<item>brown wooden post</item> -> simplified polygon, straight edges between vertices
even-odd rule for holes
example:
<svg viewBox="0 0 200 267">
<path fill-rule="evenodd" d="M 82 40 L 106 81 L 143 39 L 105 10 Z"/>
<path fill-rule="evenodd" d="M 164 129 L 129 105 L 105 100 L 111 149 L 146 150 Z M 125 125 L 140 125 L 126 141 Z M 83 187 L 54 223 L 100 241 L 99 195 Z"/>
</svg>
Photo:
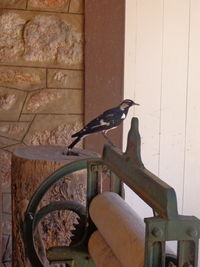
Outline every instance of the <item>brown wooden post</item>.
<svg viewBox="0 0 200 267">
<path fill-rule="evenodd" d="M 111 108 L 120 103 L 123 98 L 124 57 L 125 11 L 125 0 L 85 0 L 85 123 L 96 117 L 100 113 L 106 109 Z M 101 153 L 105 139 L 99 134 L 89 136 L 85 138 L 85 148 L 94 151 Z M 112 140 L 118 147 L 122 147 L 122 127 L 117 128 L 109 133 Z"/>
<path fill-rule="evenodd" d="M 0 262 L 0 266 L 1 266 L 2 256 L 3 256 L 2 247 L 2 205 L 3 207 L 2 203 L 3 199 L 2 190 L 2 182 L 0 182 L 0 260 L 1 258 Z"/>
</svg>

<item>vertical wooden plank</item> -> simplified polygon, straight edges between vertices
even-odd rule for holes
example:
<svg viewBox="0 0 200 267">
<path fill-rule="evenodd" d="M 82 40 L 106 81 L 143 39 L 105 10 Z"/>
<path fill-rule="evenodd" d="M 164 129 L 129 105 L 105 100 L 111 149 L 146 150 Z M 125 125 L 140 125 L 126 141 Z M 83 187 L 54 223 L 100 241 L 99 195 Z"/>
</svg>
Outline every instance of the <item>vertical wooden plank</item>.
<svg viewBox="0 0 200 267">
<path fill-rule="evenodd" d="M 160 153 L 159 176 L 169 184 L 176 189 L 178 201 L 179 211 L 182 211 L 183 178 L 184 168 L 185 131 L 186 98 L 187 94 L 187 78 L 188 56 L 189 17 L 189 0 L 179 0 L 175 1 L 171 0 L 165 0 L 164 9 L 163 48 L 163 60 L 162 83 L 161 114 L 161 128 Z"/>
<path fill-rule="evenodd" d="M 200 106 L 199 102 L 200 96 L 200 68 L 199 64 L 200 60 L 200 40 L 199 36 L 200 30 L 200 0 L 192 0 L 191 3 L 191 23 L 190 30 L 189 69 L 188 92 L 187 124 L 186 139 L 186 149 L 185 172 L 184 197 L 184 203 L 183 210 L 185 214 L 190 214 L 198 216 L 200 219 L 200 195 L 199 191 L 200 187 L 200 140 L 199 142 L 200 134 Z"/>
<path fill-rule="evenodd" d="M 134 91 L 135 85 L 136 59 L 136 52 L 137 30 L 137 0 L 126 0 L 125 31 L 125 50 L 124 79 L 124 99 L 131 99 L 137 102 L 137 99 L 135 99 Z M 131 124 L 131 120 L 134 115 L 134 108 L 131 108 L 128 114 L 126 119 L 123 124 L 123 146 L 124 150 L 125 150 L 127 142 L 128 131 L 129 131 Z"/>
<path fill-rule="evenodd" d="M 87 123 L 105 110 L 119 104 L 123 98 L 123 84 L 124 62 L 124 33 L 125 11 L 125 0 L 85 0 L 85 79 L 85 122 Z M 105 141 L 103 137 L 99 134 L 94 134 L 96 135 L 88 136 L 85 140 L 85 148 L 93 151 L 102 152 L 102 148 Z M 110 133 L 111 138 L 118 147 L 122 147 L 122 127 L 119 127 Z"/>
<path fill-rule="evenodd" d="M 124 76 L 124 98 L 128 98 L 133 100 L 137 103 L 137 99 L 135 99 L 135 87 L 136 65 L 136 57 L 137 35 L 137 0 L 126 0 L 125 27 L 125 53 Z M 123 149 L 126 149 L 128 133 L 130 129 L 131 124 L 131 120 L 134 115 L 134 110 L 135 109 L 131 108 L 123 125 Z M 129 187 L 125 185 L 125 199 L 133 208 L 135 203 L 139 203 L 139 207 L 136 213 L 141 207 L 143 212 L 141 200 L 135 195 Z M 144 209 L 147 207 L 145 205 Z M 141 213 L 141 217 L 143 216 Z"/>
<path fill-rule="evenodd" d="M 145 165 L 148 169 L 157 174 L 158 169 L 159 135 L 160 113 L 161 76 L 162 56 L 162 32 L 163 10 L 163 0 L 153 0 L 151 1 L 137 1 L 137 36 L 136 59 L 136 67 L 135 90 L 135 98 L 141 106 L 136 109 L 136 115 L 140 121 L 140 131 L 142 139 L 142 158 Z"/>
<path fill-rule="evenodd" d="M 135 42 L 136 48 L 134 48 L 136 53 L 135 61 L 135 67 L 130 65 L 129 67 L 134 74 L 134 81 L 131 85 L 134 83 L 134 88 L 130 88 L 126 85 L 126 90 L 132 90 L 132 95 L 137 102 L 141 105 L 135 109 L 135 114 L 139 119 L 139 124 L 142 143 L 142 159 L 146 167 L 153 172 L 157 174 L 158 170 L 159 150 L 159 135 L 160 113 L 161 74 L 162 58 L 162 33 L 163 11 L 163 0 L 157 0 L 147 1 L 141 0 L 143 1 L 136 1 L 137 14 L 136 24 L 137 25 L 125 25 L 128 27 L 127 34 L 132 31 L 132 26 L 134 31 L 136 30 Z M 142 217 L 152 216 L 151 210 L 140 200 L 127 189 L 126 192 L 127 200 Z M 126 72 L 126 78 L 130 77 Z M 135 14 L 134 10 L 131 11 Z M 128 58 L 128 53 L 126 55 Z"/>
</svg>

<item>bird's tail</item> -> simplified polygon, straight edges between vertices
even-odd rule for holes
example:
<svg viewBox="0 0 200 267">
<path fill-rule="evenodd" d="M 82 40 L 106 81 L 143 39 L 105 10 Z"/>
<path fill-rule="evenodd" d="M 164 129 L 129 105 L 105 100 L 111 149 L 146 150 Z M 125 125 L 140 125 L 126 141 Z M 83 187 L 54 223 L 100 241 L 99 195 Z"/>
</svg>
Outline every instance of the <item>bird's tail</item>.
<svg viewBox="0 0 200 267">
<path fill-rule="evenodd" d="M 86 134 L 86 130 L 84 128 L 82 129 L 71 136 L 72 138 L 79 137 L 80 137 L 80 138 Z"/>
<path fill-rule="evenodd" d="M 72 149 L 81 139 L 81 137 L 77 137 L 68 147 L 68 149 Z M 73 137 L 73 136 L 72 135 L 72 137 Z"/>
</svg>

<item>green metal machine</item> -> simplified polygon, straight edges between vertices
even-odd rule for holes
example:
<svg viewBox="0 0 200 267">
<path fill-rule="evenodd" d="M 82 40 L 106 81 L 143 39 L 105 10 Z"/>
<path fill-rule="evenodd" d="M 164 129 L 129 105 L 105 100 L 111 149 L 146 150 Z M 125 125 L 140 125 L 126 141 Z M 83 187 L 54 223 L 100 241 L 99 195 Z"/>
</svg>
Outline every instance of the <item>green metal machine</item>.
<svg viewBox="0 0 200 267">
<path fill-rule="evenodd" d="M 177 241 L 178 245 L 176 266 L 181 267 L 198 267 L 198 246 L 200 234 L 200 223 L 199 219 L 193 216 L 183 216 L 178 214 L 176 194 L 174 189 L 160 179 L 145 168 L 142 162 L 140 154 L 140 136 L 138 130 L 138 119 L 133 117 L 131 128 L 129 132 L 126 153 L 122 153 L 118 148 L 105 144 L 102 159 L 90 158 L 73 162 L 61 168 L 51 175 L 37 190 L 31 200 L 27 209 L 23 226 L 24 232 L 24 240 L 27 256 L 34 267 L 42 267 L 44 266 L 37 254 L 34 242 L 34 232 L 39 222 L 49 213 L 56 210 L 70 210 L 75 212 L 79 217 L 79 224 L 76 228 L 72 242 L 69 247 L 53 247 L 47 250 L 47 258 L 52 263 L 64 263 L 68 266 L 81 267 L 90 267 L 95 266 L 87 250 L 87 243 L 89 238 L 95 227 L 91 220 L 88 212 L 88 208 L 92 199 L 99 193 L 100 176 L 103 168 L 109 169 L 111 173 L 112 185 L 111 191 L 115 192 L 123 197 L 123 182 L 127 185 L 143 200 L 154 210 L 154 216 L 150 218 L 145 218 L 146 229 L 145 240 L 145 267 L 162 267 L 166 266 L 166 241 Z M 87 200 L 86 207 L 76 202 L 67 200 L 54 202 L 38 210 L 39 203 L 46 192 L 53 184 L 66 175 L 81 169 L 87 169 Z"/>
</svg>

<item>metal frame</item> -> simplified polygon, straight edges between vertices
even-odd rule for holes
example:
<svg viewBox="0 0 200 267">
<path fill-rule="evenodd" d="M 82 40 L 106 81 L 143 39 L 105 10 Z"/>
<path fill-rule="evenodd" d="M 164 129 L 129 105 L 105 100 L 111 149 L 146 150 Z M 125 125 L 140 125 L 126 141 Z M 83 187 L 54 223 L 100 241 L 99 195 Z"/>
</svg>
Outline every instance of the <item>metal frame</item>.
<svg viewBox="0 0 200 267">
<path fill-rule="evenodd" d="M 112 172 L 113 192 L 123 195 L 122 182 L 126 184 L 142 199 L 154 210 L 155 217 L 145 219 L 146 228 L 145 249 L 145 267 L 165 267 L 166 257 L 165 247 L 166 241 L 177 240 L 178 244 L 177 260 L 178 260 L 177 266 L 182 267 L 189 266 L 198 267 L 198 245 L 200 234 L 200 223 L 199 219 L 193 216 L 183 216 L 178 214 L 176 194 L 174 189 L 160 179 L 145 168 L 141 160 L 140 151 L 140 136 L 138 130 L 138 119 L 133 117 L 131 128 L 129 132 L 126 152 L 122 153 L 118 148 L 107 145 L 104 148 L 102 159 L 88 159 L 74 162 L 60 169 L 50 176 L 40 187 L 34 195 L 27 209 L 24 224 L 24 241 L 27 254 L 31 262 L 34 267 L 44 267 L 37 255 L 34 244 L 33 232 L 38 223 L 45 215 L 53 210 L 64 209 L 72 210 L 78 214 L 80 218 L 80 223 L 75 231 L 75 237 L 70 247 L 60 247 L 52 248 L 47 251 L 47 258 L 52 262 L 64 262 L 70 266 L 95 266 L 90 257 L 87 251 L 87 243 L 88 239 L 95 227 L 91 221 L 88 212 L 88 208 L 92 199 L 101 191 L 99 186 L 102 169 L 107 168 Z M 37 208 L 41 199 L 50 186 L 65 175 L 85 168 L 88 170 L 87 192 L 87 201 L 86 208 L 76 202 L 70 201 L 65 201 L 61 203 L 52 203 L 37 212 Z"/>
<path fill-rule="evenodd" d="M 86 208 L 82 205 L 78 203 L 73 201 L 55 202 L 48 205 L 37 211 L 41 200 L 50 187 L 64 176 L 79 170 L 86 169 L 87 167 L 88 161 L 93 159 L 82 159 L 84 160 L 77 161 L 69 164 L 61 168 L 48 177 L 41 185 L 35 193 L 32 198 L 28 206 L 25 214 L 25 218 L 23 226 L 24 239 L 25 249 L 27 255 L 31 263 L 35 267 L 42 267 L 44 266 L 37 254 L 35 247 L 34 240 L 34 232 L 40 220 L 46 215 L 50 212 L 57 210 L 64 209 L 73 211 L 78 214 L 80 219 L 79 230 L 79 237 L 81 232 L 82 234 L 80 239 L 74 241 L 72 246 L 77 246 L 81 243 L 84 243 L 84 239 L 86 238 L 87 229 L 86 228 Z M 66 263 L 71 259 L 65 259 Z M 54 261 L 50 258 L 49 259 L 50 261 Z M 62 263 L 63 261 L 62 256 L 61 258 Z M 57 260 L 56 260 L 56 262 L 61 262 Z"/>
</svg>

